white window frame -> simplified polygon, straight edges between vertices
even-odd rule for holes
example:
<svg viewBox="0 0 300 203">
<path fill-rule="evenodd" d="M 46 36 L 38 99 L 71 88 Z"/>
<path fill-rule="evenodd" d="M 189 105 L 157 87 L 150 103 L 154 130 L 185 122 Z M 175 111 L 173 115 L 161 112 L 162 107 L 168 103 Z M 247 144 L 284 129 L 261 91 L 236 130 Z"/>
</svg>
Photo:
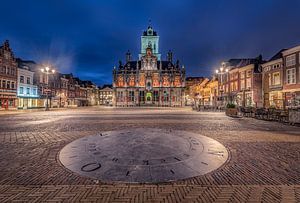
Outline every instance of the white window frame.
<svg viewBox="0 0 300 203">
<path fill-rule="evenodd" d="M 286 67 L 294 66 L 296 63 L 296 54 L 291 54 L 292 55 L 288 55 L 286 58 Z"/>
<path fill-rule="evenodd" d="M 251 89 L 252 87 L 252 83 L 251 79 L 253 78 L 250 77 L 246 79 L 246 89 Z"/>
<path fill-rule="evenodd" d="M 280 76 L 281 78 L 280 73 L 281 72 L 275 72 L 273 73 L 272 74 L 272 78 L 273 82 L 272 80 L 272 85 L 281 85 Z M 279 80 L 278 78 L 278 83 L 276 83 L 275 76 L 275 74 L 278 74 Z"/>
<path fill-rule="evenodd" d="M 286 72 L 286 83 L 289 84 L 296 84 L 296 68 L 290 68 L 292 69 L 287 69 Z M 291 79 L 291 81 L 289 81 L 289 75 L 293 76 Z M 291 74 L 288 73 L 291 72 Z"/>
<path fill-rule="evenodd" d="M 240 82 L 240 84 L 241 88 L 240 86 L 241 90 L 243 90 L 245 89 L 245 79 L 241 79 Z"/>
<path fill-rule="evenodd" d="M 272 86 L 272 74 L 270 72 L 268 75 L 268 82 L 269 86 Z"/>
</svg>

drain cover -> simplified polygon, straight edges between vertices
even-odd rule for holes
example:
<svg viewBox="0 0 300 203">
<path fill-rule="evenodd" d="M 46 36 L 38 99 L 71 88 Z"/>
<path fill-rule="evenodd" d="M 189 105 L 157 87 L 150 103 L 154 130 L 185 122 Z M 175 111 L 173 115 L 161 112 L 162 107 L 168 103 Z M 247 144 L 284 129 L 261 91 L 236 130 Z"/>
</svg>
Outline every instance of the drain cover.
<svg viewBox="0 0 300 203">
<path fill-rule="evenodd" d="M 59 154 L 59 158 L 62 164 L 70 170 L 81 175 L 104 181 L 141 182 L 163 182 L 172 181 L 189 178 L 205 174 L 218 168 L 225 163 L 228 158 L 228 153 L 225 147 L 218 142 L 210 138 L 194 133 L 183 131 L 174 131 L 158 129 L 149 129 L 141 128 L 139 129 L 105 132 L 98 135 L 88 136 L 74 141 L 64 147 Z"/>
</svg>

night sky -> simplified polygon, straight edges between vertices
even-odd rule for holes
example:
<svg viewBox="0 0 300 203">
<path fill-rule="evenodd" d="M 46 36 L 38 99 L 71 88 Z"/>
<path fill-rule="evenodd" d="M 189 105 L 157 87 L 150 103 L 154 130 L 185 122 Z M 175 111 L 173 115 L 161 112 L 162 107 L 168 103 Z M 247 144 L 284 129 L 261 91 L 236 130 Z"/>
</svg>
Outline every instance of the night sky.
<svg viewBox="0 0 300 203">
<path fill-rule="evenodd" d="M 140 49 L 140 38 L 142 31 L 147 28 L 149 19 L 160 37 L 160 51 L 164 60 L 167 52 L 170 48 L 174 53 L 174 57 L 186 66 L 188 76 L 210 76 L 218 64 L 222 61 L 230 58 L 247 57 L 255 57 L 262 53 L 264 59 L 268 59 L 280 49 L 300 45 L 300 0 L 251 0 L 247 1 L 213 0 L 208 1 L 192 0 L 153 0 L 149 1 L 119 0 L 104 1 L 100 0 L 32 0 L 6 1 L 2 0 L 0 6 L 1 10 L 0 27 L 0 37 L 1 43 L 8 38 L 16 56 L 24 59 L 33 60 L 39 63 L 49 62 L 57 67 L 60 72 L 65 73 L 71 72 L 82 79 L 94 81 L 98 85 L 111 82 L 111 74 L 113 66 L 118 64 L 119 60 L 125 61 L 125 52 L 129 49 L 136 60 Z"/>
</svg>

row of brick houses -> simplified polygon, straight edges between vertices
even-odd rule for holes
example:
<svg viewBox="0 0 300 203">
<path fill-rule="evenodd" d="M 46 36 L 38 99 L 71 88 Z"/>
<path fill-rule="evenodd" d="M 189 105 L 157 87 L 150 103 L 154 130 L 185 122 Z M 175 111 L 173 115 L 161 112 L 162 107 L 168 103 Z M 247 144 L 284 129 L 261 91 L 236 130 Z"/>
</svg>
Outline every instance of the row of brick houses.
<svg viewBox="0 0 300 203">
<path fill-rule="evenodd" d="M 264 102 L 265 107 L 271 107 L 273 106 L 277 108 L 296 107 L 300 106 L 300 46 L 297 46 L 290 49 L 284 49 L 280 51 L 266 63 L 262 65 L 263 88 Z"/>
<path fill-rule="evenodd" d="M 48 93 L 49 103 L 49 107 L 66 107 L 89 106 L 111 103 L 110 97 L 103 97 L 109 101 L 104 101 L 100 100 L 102 89 L 98 87 L 90 81 L 86 81 L 73 76 L 73 74 L 64 74 L 57 72 L 48 76 L 48 82 L 46 75 L 41 72 L 41 68 L 44 68 L 43 65 L 30 61 L 23 60 L 15 57 L 9 45 L 9 41 L 5 41 L 3 45 L 0 48 L 0 110 L 13 109 L 22 109 L 41 108 L 46 106 L 46 96 Z"/>
<path fill-rule="evenodd" d="M 205 78 L 190 87 L 188 94 L 193 96 L 194 105 L 206 105 L 215 107 L 224 106 L 230 102 L 239 106 L 250 107 L 259 107 L 285 109 L 287 108 L 300 107 L 300 45 L 289 49 L 282 49 L 267 61 L 263 60 L 261 55 L 255 58 L 239 59 L 231 59 L 222 63 L 219 72 L 214 75 L 212 79 Z"/>
</svg>

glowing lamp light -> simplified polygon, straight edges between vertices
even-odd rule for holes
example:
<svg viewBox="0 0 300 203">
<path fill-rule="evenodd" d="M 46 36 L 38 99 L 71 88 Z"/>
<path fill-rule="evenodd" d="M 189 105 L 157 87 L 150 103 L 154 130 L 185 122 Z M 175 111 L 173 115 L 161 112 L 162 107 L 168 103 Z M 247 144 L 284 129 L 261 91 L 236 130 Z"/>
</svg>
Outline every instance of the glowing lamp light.
<svg viewBox="0 0 300 203">
<path fill-rule="evenodd" d="M 48 72 L 49 71 L 49 67 L 45 67 L 45 70 Z"/>
<path fill-rule="evenodd" d="M 55 73 L 55 70 L 53 68 L 52 73 Z"/>
<path fill-rule="evenodd" d="M 44 72 L 44 69 L 41 69 L 41 72 Z"/>
<path fill-rule="evenodd" d="M 227 72 L 230 70 L 228 69 L 224 70 Z"/>
<path fill-rule="evenodd" d="M 214 71 L 217 73 L 219 73 L 219 70 Z"/>
<path fill-rule="evenodd" d="M 223 67 L 222 68 L 221 66 L 220 71 L 223 72 Z"/>
</svg>

